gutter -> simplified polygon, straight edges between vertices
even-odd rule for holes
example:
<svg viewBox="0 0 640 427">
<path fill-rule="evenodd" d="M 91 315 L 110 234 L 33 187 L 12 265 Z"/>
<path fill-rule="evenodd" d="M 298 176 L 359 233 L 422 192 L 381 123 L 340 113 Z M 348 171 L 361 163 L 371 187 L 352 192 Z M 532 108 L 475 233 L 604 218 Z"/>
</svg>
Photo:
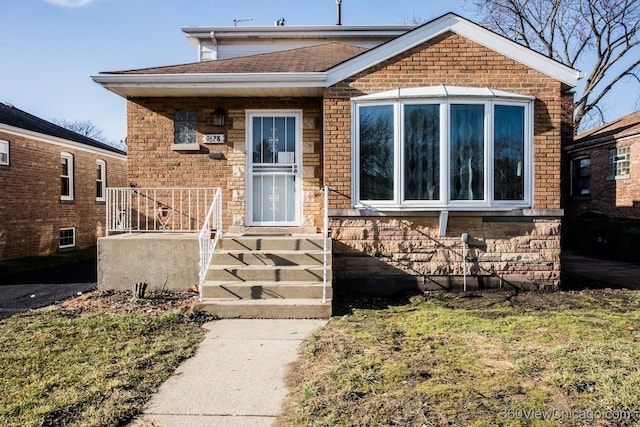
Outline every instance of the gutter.
<svg viewBox="0 0 640 427">
<path fill-rule="evenodd" d="M 163 75 L 155 74 L 100 74 L 90 76 L 93 81 L 106 87 L 122 87 L 131 86 L 140 87 L 144 86 L 153 87 L 191 87 L 196 84 L 207 84 L 213 87 L 235 87 L 242 88 L 263 87 L 267 84 L 273 87 L 291 87 L 293 82 L 295 87 L 324 87 L 327 79 L 327 73 L 322 72 L 314 73 L 249 73 L 243 74 L 227 73 L 205 74 L 167 74 Z"/>
</svg>

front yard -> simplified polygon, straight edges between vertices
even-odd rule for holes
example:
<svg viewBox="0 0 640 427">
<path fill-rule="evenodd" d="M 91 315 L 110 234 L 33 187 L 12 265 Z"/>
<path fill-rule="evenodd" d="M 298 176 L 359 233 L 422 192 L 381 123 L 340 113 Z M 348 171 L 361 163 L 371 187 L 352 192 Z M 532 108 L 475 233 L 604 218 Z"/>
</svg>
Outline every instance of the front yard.
<svg viewBox="0 0 640 427">
<path fill-rule="evenodd" d="M 154 295 L 145 299 L 131 299 L 131 293 L 93 292 L 57 305 L 13 316 L 0 321 L 0 426 L 53 426 L 66 425 L 89 426 L 110 426 L 121 425 L 139 412 L 143 405 L 181 362 L 192 355 L 204 336 L 204 330 L 199 326 L 209 318 L 189 308 L 192 295 Z"/>
<path fill-rule="evenodd" d="M 542 426 L 565 425 L 632 426 L 640 422 L 640 293 L 620 290 L 543 293 L 515 293 L 498 291 L 466 294 L 438 293 L 410 297 L 402 301 L 358 300 L 342 318 L 336 318 L 307 343 L 298 365 L 291 372 L 290 382 L 293 391 L 280 424 L 303 426 L 469 426 Z"/>
<path fill-rule="evenodd" d="M 497 426 L 561 425 L 633 426 L 640 422 L 640 292 L 607 289 L 575 292 L 521 293 L 494 291 L 462 293 L 433 293 L 392 300 L 341 297 L 342 313 L 305 343 L 288 379 L 292 391 L 278 424 L 285 426 Z M 207 318 L 190 308 L 193 295 L 163 295 L 140 300 L 131 299 L 131 293 L 95 292 L 46 308 L 0 320 L 0 425 L 12 426 L 59 425 L 121 425 L 133 417 L 179 363 L 193 354 L 204 333 L 200 326 Z"/>
</svg>

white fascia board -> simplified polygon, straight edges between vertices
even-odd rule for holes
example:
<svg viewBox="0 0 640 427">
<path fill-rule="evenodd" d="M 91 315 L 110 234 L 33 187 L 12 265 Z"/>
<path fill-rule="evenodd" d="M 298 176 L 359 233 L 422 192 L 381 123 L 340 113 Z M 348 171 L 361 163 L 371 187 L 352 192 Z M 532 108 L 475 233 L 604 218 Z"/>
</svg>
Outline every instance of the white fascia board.
<svg viewBox="0 0 640 427">
<path fill-rule="evenodd" d="M 126 160 L 127 156 L 104 149 L 69 140 L 48 135 L 0 123 L 0 130 L 7 133 L 26 138 L 63 147 L 69 149 L 73 149 L 102 155 L 122 160 Z"/>
<path fill-rule="evenodd" d="M 95 82 L 107 88 L 132 86 L 137 87 L 192 87 L 196 86 L 211 87 L 236 87 L 241 88 L 270 86 L 277 87 L 324 87 L 328 75 L 322 71 L 317 73 L 232 73 L 172 74 L 103 74 L 90 76 Z"/>
<path fill-rule="evenodd" d="M 449 13 L 412 31 L 398 37 L 351 60 L 330 69 L 327 82 L 329 86 L 333 85 L 351 76 L 367 69 L 385 60 L 434 38 L 448 31 L 453 32 L 467 38 L 560 81 L 572 87 L 577 86 L 577 80 L 582 76 L 580 72 L 514 42 L 454 14 Z"/>
<path fill-rule="evenodd" d="M 380 26 L 274 26 L 252 27 L 182 27 L 181 30 L 187 38 L 209 39 L 213 31 L 217 40 L 227 39 L 238 39 L 265 38 L 269 39 L 280 38 L 315 38 L 319 37 L 348 38 L 356 36 L 361 37 L 396 37 L 414 29 L 416 25 Z"/>
</svg>

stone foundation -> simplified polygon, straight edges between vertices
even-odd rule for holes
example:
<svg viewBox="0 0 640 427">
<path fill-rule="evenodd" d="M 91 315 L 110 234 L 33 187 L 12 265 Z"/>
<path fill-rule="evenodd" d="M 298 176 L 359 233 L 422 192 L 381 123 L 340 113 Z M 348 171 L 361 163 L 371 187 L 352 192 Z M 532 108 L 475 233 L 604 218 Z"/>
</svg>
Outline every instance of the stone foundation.
<svg viewBox="0 0 640 427">
<path fill-rule="evenodd" d="M 438 217 L 381 216 L 377 217 L 331 217 L 331 236 L 334 240 L 333 247 L 334 278 L 337 285 L 378 294 L 389 294 L 409 288 L 432 289 L 462 289 L 465 281 L 461 233 L 469 233 L 469 246 L 464 251 L 466 258 L 466 275 L 467 289 L 481 288 L 558 289 L 560 282 L 560 217 L 536 216 L 468 216 L 457 215 L 449 217 L 446 233 L 441 237 Z"/>
</svg>

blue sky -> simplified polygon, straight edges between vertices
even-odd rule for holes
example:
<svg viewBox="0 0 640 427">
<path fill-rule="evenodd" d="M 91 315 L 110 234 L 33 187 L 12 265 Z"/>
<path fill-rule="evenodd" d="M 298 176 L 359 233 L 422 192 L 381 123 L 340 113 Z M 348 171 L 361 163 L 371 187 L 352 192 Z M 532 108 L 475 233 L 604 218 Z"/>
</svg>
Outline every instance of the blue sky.
<svg viewBox="0 0 640 427">
<path fill-rule="evenodd" d="M 232 26 L 234 18 L 254 18 L 251 22 L 238 25 L 271 26 L 277 19 L 285 18 L 287 25 L 334 25 L 336 20 L 336 0 L 238 0 L 232 1 L 210 0 L 0 0 L 0 16 L 4 18 L 0 30 L 0 100 L 47 120 L 89 120 L 104 130 L 107 140 L 123 140 L 126 135 L 126 101 L 94 83 L 89 76 L 100 72 L 197 61 L 197 51 L 179 29 L 186 26 Z M 428 20 L 451 11 L 474 21 L 472 0 L 342 0 L 342 25 L 387 25 L 407 23 L 413 19 Z M 632 101 L 613 103 L 617 107 L 610 119 L 632 112 L 636 96 Z"/>
</svg>

